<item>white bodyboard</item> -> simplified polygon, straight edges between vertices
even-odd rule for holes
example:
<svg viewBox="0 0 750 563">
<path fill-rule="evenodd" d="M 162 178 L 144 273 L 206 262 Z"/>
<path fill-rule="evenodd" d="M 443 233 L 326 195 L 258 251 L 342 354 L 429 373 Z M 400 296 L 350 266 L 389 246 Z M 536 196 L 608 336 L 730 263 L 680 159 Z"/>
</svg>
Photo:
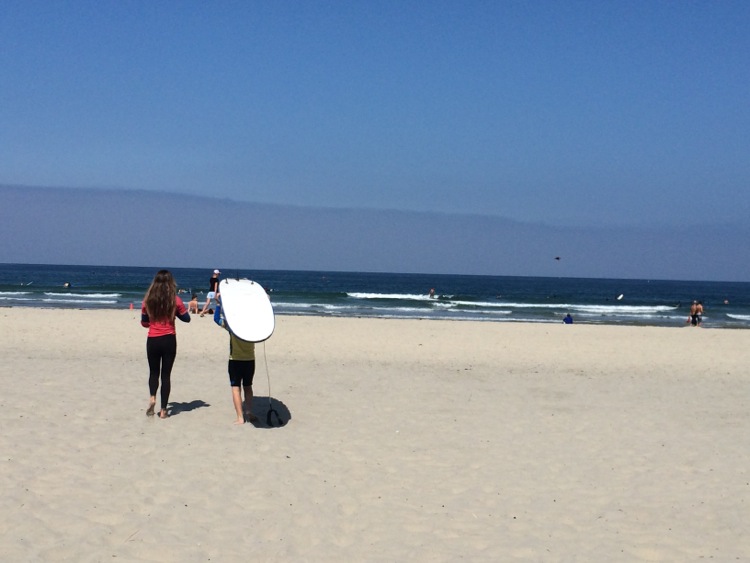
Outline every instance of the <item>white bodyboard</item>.
<svg viewBox="0 0 750 563">
<path fill-rule="evenodd" d="M 270 299 L 265 290 L 260 284 L 248 279 L 222 279 L 219 284 L 219 291 L 222 310 L 227 326 L 234 335 L 243 340 L 250 342 L 261 342 L 266 340 L 273 334 L 275 323 L 273 309 Z"/>
</svg>

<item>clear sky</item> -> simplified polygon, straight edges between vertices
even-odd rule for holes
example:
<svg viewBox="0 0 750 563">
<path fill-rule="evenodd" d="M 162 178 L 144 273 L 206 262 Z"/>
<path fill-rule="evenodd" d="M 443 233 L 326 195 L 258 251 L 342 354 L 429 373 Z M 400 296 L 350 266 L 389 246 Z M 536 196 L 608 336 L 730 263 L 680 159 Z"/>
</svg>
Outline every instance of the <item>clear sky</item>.
<svg viewBox="0 0 750 563">
<path fill-rule="evenodd" d="M 750 211 L 750 2 L 744 1 L 431 1 L 66 1 L 4 0 L 0 6 L 0 184 L 139 189 L 290 205 L 486 214 L 520 221 L 575 226 L 749 223 Z"/>
</svg>

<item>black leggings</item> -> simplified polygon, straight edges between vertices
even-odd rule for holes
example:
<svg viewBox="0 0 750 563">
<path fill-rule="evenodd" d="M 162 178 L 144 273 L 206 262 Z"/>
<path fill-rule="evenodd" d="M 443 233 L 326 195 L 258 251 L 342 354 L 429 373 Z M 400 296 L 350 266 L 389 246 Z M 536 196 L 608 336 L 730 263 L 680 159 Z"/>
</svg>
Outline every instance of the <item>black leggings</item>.
<svg viewBox="0 0 750 563">
<path fill-rule="evenodd" d="M 151 396 L 155 396 L 159 386 L 159 379 L 161 371 L 161 408 L 166 410 L 171 389 L 171 372 L 176 356 L 176 335 L 172 334 L 159 337 L 151 337 L 147 338 L 147 355 L 149 367 L 149 388 Z"/>
</svg>

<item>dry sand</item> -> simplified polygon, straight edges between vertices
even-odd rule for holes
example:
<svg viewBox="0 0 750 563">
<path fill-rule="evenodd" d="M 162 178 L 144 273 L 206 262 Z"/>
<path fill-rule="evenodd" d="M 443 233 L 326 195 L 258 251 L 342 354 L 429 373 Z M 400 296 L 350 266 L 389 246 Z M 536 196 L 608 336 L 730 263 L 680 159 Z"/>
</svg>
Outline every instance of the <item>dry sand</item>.
<svg viewBox="0 0 750 563">
<path fill-rule="evenodd" d="M 166 420 L 145 417 L 148 396 L 145 333 L 134 311 L 73 311 L 0 308 L 0 468 L 0 560 L 5 561 L 639 561 L 750 560 L 750 444 L 748 331 L 674 328 L 279 317 L 275 334 L 258 352 L 255 408 L 264 424 L 236 426 L 226 371 L 228 336 L 206 316 L 178 326 L 178 359 L 173 373 L 172 416 Z M 265 352 L 275 408 L 288 423 L 280 428 L 265 427 L 268 391 Z"/>
</svg>

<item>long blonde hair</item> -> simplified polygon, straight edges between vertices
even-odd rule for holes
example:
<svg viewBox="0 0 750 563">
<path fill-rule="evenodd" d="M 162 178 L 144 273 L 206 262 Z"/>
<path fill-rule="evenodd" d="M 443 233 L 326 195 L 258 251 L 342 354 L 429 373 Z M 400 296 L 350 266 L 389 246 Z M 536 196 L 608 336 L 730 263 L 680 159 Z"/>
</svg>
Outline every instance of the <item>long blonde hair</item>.
<svg viewBox="0 0 750 563">
<path fill-rule="evenodd" d="M 145 295 L 145 300 L 146 311 L 151 321 L 163 321 L 174 322 L 176 314 L 176 283 L 170 271 L 166 270 L 160 270 L 155 276 Z"/>
</svg>

